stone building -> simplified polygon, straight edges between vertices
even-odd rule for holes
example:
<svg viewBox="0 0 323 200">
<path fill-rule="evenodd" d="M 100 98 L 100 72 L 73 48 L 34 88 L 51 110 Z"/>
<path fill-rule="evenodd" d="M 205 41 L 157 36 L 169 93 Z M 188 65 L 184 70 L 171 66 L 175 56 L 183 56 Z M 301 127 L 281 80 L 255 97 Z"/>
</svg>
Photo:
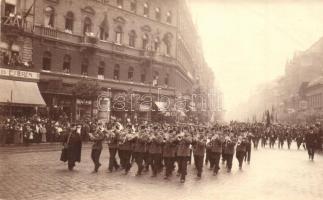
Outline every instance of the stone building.
<svg viewBox="0 0 323 200">
<path fill-rule="evenodd" d="M 32 60 L 34 72 L 40 73 L 39 87 L 48 107 L 59 107 L 68 113 L 77 113 L 78 117 L 89 114 L 89 110 L 93 110 L 93 103 L 76 99 L 72 94 L 73 87 L 81 80 L 89 80 L 98 83 L 103 90 L 108 90 L 114 96 L 129 91 L 138 94 L 151 94 L 155 96 L 159 94 L 172 98 L 181 93 L 190 93 L 198 77 L 202 77 L 202 73 L 206 67 L 200 42 L 185 1 L 181 0 L 42 0 L 36 1 L 28 0 L 2 0 L 16 5 L 14 13 L 28 12 L 25 22 L 32 26 L 24 28 L 23 34 L 28 33 L 29 38 L 21 40 L 21 46 L 19 56 L 24 60 Z M 32 48 L 32 59 L 30 59 L 31 53 Z"/>
</svg>

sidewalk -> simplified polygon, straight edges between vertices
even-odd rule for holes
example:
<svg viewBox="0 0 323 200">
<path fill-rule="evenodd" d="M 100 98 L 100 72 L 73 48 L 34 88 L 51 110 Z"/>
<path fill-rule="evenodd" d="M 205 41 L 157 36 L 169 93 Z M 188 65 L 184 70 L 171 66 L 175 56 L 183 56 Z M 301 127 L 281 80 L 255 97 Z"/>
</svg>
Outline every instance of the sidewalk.
<svg viewBox="0 0 323 200">
<path fill-rule="evenodd" d="M 62 149 L 62 143 L 56 142 L 54 143 L 34 143 L 30 144 L 27 146 L 23 144 L 8 144 L 0 146 L 0 154 L 3 153 L 21 153 L 40 152 L 59 151 Z M 92 142 L 83 142 L 82 144 L 82 148 L 91 148 L 92 144 Z M 108 144 L 102 144 L 105 146 Z"/>
</svg>

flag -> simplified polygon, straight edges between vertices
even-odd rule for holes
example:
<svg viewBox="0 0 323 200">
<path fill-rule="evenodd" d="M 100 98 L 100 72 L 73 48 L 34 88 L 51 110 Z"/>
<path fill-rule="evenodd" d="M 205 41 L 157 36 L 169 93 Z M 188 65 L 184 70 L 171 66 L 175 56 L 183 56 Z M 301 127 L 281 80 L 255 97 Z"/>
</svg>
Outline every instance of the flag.
<svg viewBox="0 0 323 200">
<path fill-rule="evenodd" d="M 23 18 L 26 19 L 24 18 L 28 17 L 34 5 L 35 1 L 34 1 L 30 7 L 25 14 Z"/>
</svg>

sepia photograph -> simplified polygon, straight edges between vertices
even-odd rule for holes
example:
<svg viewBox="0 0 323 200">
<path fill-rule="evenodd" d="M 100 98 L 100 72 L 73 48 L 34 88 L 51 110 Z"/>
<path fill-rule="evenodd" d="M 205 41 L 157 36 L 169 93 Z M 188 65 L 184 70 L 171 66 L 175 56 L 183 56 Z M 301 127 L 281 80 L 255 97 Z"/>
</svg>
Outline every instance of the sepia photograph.
<svg viewBox="0 0 323 200">
<path fill-rule="evenodd" d="M 228 200 L 323 200 L 323 0 L 0 0 L 0 200 L 207 200 L 211 199 Z"/>
</svg>

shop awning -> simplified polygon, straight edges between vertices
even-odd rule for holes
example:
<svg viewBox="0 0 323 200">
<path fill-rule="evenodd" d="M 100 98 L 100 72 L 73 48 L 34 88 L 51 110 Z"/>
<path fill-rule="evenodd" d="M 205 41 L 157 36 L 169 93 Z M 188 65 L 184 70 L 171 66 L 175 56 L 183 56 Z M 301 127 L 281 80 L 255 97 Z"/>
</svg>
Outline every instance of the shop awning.
<svg viewBox="0 0 323 200">
<path fill-rule="evenodd" d="M 28 106 L 46 106 L 46 105 L 40 92 L 37 83 L 33 82 L 29 82 L 17 81 L 10 80 L 0 79 L 0 104 L 14 104 Z"/>
</svg>

